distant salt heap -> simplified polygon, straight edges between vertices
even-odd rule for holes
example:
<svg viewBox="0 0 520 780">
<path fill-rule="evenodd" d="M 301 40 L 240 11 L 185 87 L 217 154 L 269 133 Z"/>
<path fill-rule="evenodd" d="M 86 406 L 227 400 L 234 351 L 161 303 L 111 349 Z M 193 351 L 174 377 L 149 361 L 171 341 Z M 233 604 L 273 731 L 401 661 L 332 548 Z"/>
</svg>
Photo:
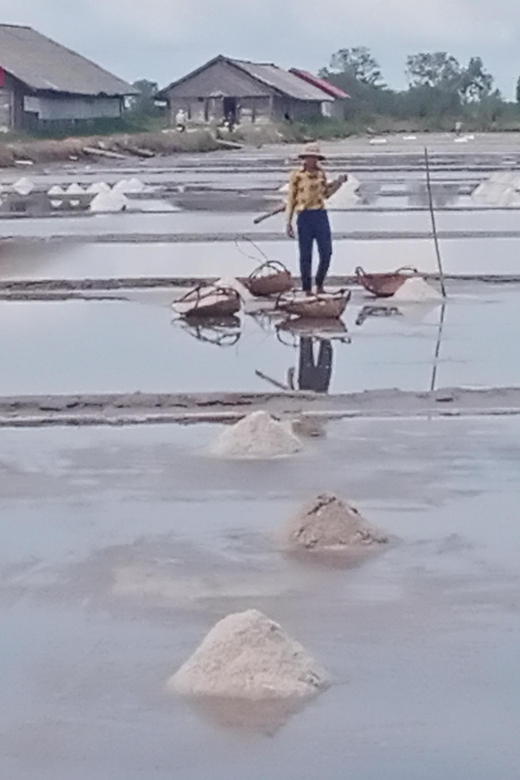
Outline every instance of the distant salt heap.
<svg viewBox="0 0 520 780">
<path fill-rule="evenodd" d="M 106 182 L 101 181 L 92 183 L 88 188 L 87 192 L 91 194 L 96 194 L 110 192 L 111 188 Z"/>
<path fill-rule="evenodd" d="M 432 286 L 420 277 L 411 277 L 405 281 L 393 296 L 392 300 L 398 301 L 402 303 L 409 302 L 421 302 L 442 300 L 442 295 Z"/>
<path fill-rule="evenodd" d="M 135 177 L 129 180 L 125 179 L 120 180 L 114 187 L 114 191 L 120 192 L 124 194 L 139 193 L 145 191 L 146 187 L 144 183 L 139 179 Z"/>
<path fill-rule="evenodd" d="M 30 194 L 34 189 L 34 184 L 30 178 L 23 177 L 16 181 L 12 186 L 13 190 L 20 196 L 26 196 Z"/>
<path fill-rule="evenodd" d="M 111 191 L 109 192 L 101 192 L 94 197 L 90 204 L 90 211 L 100 213 L 115 213 L 123 211 L 127 209 L 129 201 L 124 194 L 120 192 Z"/>
<path fill-rule="evenodd" d="M 77 195 L 84 194 L 85 191 L 82 186 L 75 182 L 70 184 L 66 191 L 68 195 Z"/>
<path fill-rule="evenodd" d="M 280 626 L 255 609 L 231 615 L 218 622 L 191 657 L 167 683 L 167 690 L 183 696 L 249 700 L 261 702 L 268 700 L 308 699 L 316 695 L 330 684 L 329 676 L 306 651 L 301 645 L 291 639 Z"/>
<path fill-rule="evenodd" d="M 488 180 L 481 183 L 474 191 L 471 196 L 473 201 L 482 205 L 487 205 L 505 208 L 520 205 L 520 195 L 516 189 L 518 182 L 515 177 L 506 175 L 502 177 L 498 174 Z"/>
<path fill-rule="evenodd" d="M 306 503 L 290 521 L 284 530 L 284 540 L 288 546 L 294 550 L 303 550 L 321 552 L 352 552 L 359 551 L 363 548 L 374 548 L 388 542 L 388 537 L 379 530 L 368 523 L 355 508 L 332 494 L 322 494 Z"/>
<path fill-rule="evenodd" d="M 65 190 L 59 185 L 54 185 L 49 189 L 47 194 L 51 197 L 58 196 L 62 196 L 65 194 Z"/>
<path fill-rule="evenodd" d="M 211 454 L 225 458 L 264 459 L 288 456 L 300 452 L 303 448 L 301 441 L 295 436 L 289 423 L 284 424 L 277 421 L 264 411 L 257 411 L 240 420 L 237 424 L 224 431 L 210 449 Z"/>
</svg>

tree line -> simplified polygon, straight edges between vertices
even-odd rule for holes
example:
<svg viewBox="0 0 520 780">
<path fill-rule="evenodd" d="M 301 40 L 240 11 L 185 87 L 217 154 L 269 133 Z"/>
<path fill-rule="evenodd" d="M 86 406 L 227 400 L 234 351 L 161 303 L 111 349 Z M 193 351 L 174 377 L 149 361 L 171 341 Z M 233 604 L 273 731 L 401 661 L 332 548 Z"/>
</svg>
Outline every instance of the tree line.
<svg viewBox="0 0 520 780">
<path fill-rule="evenodd" d="M 385 83 L 380 65 L 367 47 L 358 46 L 339 50 L 332 56 L 329 65 L 320 71 L 320 75 L 349 94 L 351 98 L 347 110 L 350 115 L 365 116 L 376 115 L 389 116 L 397 119 L 445 117 L 479 119 L 492 124 L 513 109 L 517 113 L 517 106 L 506 101 L 495 84 L 494 77 L 487 71 L 481 58 L 477 56 L 471 57 L 465 65 L 448 52 L 421 52 L 407 57 L 405 72 L 408 83 L 408 89 L 398 91 L 392 89 Z M 520 104 L 520 78 L 517 88 L 517 100 Z"/>
</svg>

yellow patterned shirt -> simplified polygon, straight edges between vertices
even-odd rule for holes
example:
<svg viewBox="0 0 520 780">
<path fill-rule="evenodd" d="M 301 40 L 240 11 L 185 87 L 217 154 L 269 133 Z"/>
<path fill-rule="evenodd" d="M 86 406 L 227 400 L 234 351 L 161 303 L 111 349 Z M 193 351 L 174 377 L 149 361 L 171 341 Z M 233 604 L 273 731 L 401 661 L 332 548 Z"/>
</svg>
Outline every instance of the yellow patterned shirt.
<svg viewBox="0 0 520 780">
<path fill-rule="evenodd" d="M 329 195 L 330 185 L 328 184 L 326 175 L 323 169 L 319 168 L 315 171 L 311 172 L 301 169 L 293 171 L 290 177 L 287 204 L 287 217 L 290 222 L 294 213 L 300 213 L 306 210 L 320 210 L 325 208 L 325 202 Z"/>
</svg>

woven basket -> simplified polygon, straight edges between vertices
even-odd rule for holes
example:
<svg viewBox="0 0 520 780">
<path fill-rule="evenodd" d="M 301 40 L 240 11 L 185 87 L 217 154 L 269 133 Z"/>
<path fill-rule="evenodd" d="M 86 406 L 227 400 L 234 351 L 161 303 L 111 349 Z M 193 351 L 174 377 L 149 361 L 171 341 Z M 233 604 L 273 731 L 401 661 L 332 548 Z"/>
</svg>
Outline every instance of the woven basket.
<svg viewBox="0 0 520 780">
<path fill-rule="evenodd" d="M 382 273 L 368 274 L 359 266 L 355 271 L 356 277 L 359 283 L 369 292 L 376 297 L 385 298 L 392 297 L 408 278 L 417 274 L 418 270 L 410 267 L 403 267 L 391 273 Z"/>
<path fill-rule="evenodd" d="M 293 285 L 291 274 L 287 268 L 281 263 L 277 261 L 267 261 L 257 268 L 248 278 L 245 282 L 245 286 L 248 288 L 252 295 L 259 297 L 267 297 L 282 294 L 292 289 Z"/>
<path fill-rule="evenodd" d="M 178 314 L 185 318 L 197 318 L 229 316 L 238 313 L 241 307 L 241 299 L 239 293 L 232 288 L 211 285 L 207 286 L 201 285 L 189 291 L 186 295 L 174 302 L 173 307 Z"/>
</svg>

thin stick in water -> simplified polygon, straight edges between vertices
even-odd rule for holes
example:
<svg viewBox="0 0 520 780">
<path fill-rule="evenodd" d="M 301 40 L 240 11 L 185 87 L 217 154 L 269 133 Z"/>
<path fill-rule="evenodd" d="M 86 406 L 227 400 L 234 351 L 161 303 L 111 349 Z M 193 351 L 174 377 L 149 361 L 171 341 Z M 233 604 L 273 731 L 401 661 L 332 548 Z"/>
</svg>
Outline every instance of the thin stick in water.
<svg viewBox="0 0 520 780">
<path fill-rule="evenodd" d="M 439 242 L 436 224 L 432 192 L 430 170 L 428 150 L 425 146 L 424 152 L 426 171 L 426 177 L 429 206 L 435 248 L 439 272 L 440 283 L 442 295 L 446 298 L 446 288 Z"/>
</svg>

